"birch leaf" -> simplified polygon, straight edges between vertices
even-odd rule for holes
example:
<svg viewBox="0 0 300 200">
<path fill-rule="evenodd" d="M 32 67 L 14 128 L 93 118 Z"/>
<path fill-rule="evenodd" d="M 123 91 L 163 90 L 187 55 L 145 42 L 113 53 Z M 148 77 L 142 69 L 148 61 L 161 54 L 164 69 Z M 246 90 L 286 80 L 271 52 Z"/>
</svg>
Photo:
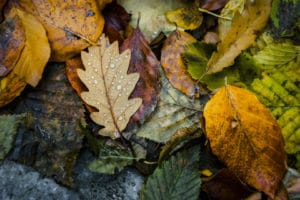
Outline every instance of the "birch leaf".
<svg viewBox="0 0 300 200">
<path fill-rule="evenodd" d="M 139 78 L 139 74 L 135 73 L 127 74 L 130 58 L 130 52 L 128 49 L 121 54 L 119 54 L 118 42 L 115 42 L 110 45 L 107 38 L 102 38 L 100 47 L 96 46 L 92 46 L 88 48 L 88 52 L 82 52 L 81 55 L 85 70 L 79 69 L 77 71 L 79 77 L 86 86 L 89 91 L 81 93 L 81 98 L 88 104 L 98 109 L 100 111 L 91 113 L 91 119 L 98 124 L 105 126 L 103 129 L 99 130 L 99 134 L 105 136 L 109 136 L 112 138 L 116 138 L 120 137 L 120 132 L 125 129 L 130 118 L 138 109 L 143 101 L 139 98 L 127 99 L 133 90 Z"/>
<path fill-rule="evenodd" d="M 237 12 L 234 16 L 232 22 L 231 29 L 227 31 L 219 44 L 217 48 L 218 49 L 211 57 L 207 65 L 207 74 L 211 74 L 219 71 L 234 64 L 234 60 L 241 52 L 243 50 L 247 48 L 253 44 L 256 38 L 258 32 L 264 28 L 268 20 L 270 11 L 271 0 L 262 1 L 258 1 L 252 2 L 251 0 L 247 0 L 244 9 L 242 13 Z"/>
</svg>

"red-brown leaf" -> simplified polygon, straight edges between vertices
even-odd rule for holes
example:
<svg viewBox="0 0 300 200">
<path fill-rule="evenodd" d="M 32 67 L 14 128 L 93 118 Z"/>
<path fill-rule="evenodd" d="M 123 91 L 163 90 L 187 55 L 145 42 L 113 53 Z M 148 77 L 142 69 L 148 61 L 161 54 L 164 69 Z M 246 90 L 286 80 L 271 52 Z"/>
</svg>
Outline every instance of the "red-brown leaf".
<svg viewBox="0 0 300 200">
<path fill-rule="evenodd" d="M 131 119 L 130 124 L 137 122 L 143 123 L 146 118 L 150 115 L 155 108 L 158 100 L 160 88 L 159 63 L 156 57 L 150 48 L 147 41 L 138 27 L 133 32 L 130 37 L 125 40 L 120 49 L 122 51 L 126 49 L 131 49 L 131 59 L 129 68 L 127 73 L 132 73 L 137 72 L 140 74 L 140 78 L 136 85 L 135 89 L 131 95 L 130 98 L 138 97 L 142 98 L 143 102 L 141 106 L 137 112 L 133 115 Z"/>
<path fill-rule="evenodd" d="M 200 92 L 195 89 L 199 87 L 187 71 L 186 67 L 181 57 L 181 53 L 186 52 L 186 44 L 194 42 L 197 40 L 192 36 L 185 32 L 177 30 L 171 33 L 166 40 L 162 49 L 161 56 L 161 64 L 165 72 L 168 79 L 173 86 L 174 87 L 182 92 L 186 95 L 192 97 L 198 97 Z"/>
<path fill-rule="evenodd" d="M 119 31 L 123 31 L 127 28 L 126 27 L 131 19 L 131 14 L 127 13 L 127 11 L 120 5 L 115 1 L 113 1 L 113 2 L 107 5 L 106 6 L 102 12 L 104 16 L 105 22 L 104 29 L 104 33 L 108 36 L 110 43 L 114 42 L 117 39 L 120 45 L 124 40 L 123 35 Z"/>
<path fill-rule="evenodd" d="M 212 11 L 215 10 L 217 10 L 224 7 L 228 1 L 229 0 L 203 0 L 205 1 L 201 1 L 201 8 Z"/>
</svg>

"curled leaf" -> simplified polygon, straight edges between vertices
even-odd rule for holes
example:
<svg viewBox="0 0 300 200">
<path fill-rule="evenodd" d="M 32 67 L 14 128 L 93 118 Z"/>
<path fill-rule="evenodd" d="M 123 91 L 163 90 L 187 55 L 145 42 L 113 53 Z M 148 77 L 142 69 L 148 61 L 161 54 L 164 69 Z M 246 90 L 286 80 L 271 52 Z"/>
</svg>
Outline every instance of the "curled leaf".
<svg viewBox="0 0 300 200">
<path fill-rule="evenodd" d="M 77 69 L 78 75 L 79 77 L 88 89 L 88 92 L 82 92 L 81 95 L 82 99 L 88 104 L 98 109 L 98 112 L 92 112 L 90 116 L 93 121 L 100 125 L 106 126 L 102 129 L 98 131 L 100 135 L 109 136 L 112 138 L 116 138 L 120 137 L 120 133 L 126 128 L 130 118 L 138 109 L 142 103 L 142 99 L 138 98 L 128 99 L 128 98 L 135 86 L 139 78 L 139 74 L 135 73 L 127 74 L 130 58 L 130 51 L 126 50 L 121 54 L 119 54 L 118 43 L 114 42 L 110 46 L 106 38 L 101 38 L 101 46 L 92 46 L 88 48 L 89 52 L 82 52 L 81 54 L 83 63 L 85 67 L 85 70 Z"/>
<path fill-rule="evenodd" d="M 242 13 L 236 12 L 232 20 L 231 28 L 226 33 L 223 38 L 221 36 L 221 41 L 218 45 L 217 50 L 211 57 L 207 65 L 206 73 L 211 74 L 222 70 L 226 67 L 228 67 L 234 64 L 234 59 L 245 49 L 252 45 L 256 38 L 258 32 L 264 28 L 268 20 L 270 11 L 271 0 L 261 1 L 255 1 L 247 0 L 244 9 Z"/>
<path fill-rule="evenodd" d="M 244 182 L 265 193 L 273 199 L 286 171 L 286 154 L 284 148 L 284 142 L 279 125 L 268 110 L 257 99 L 253 94 L 244 89 L 233 86 L 225 86 L 220 89 L 206 105 L 204 111 L 204 115 L 206 122 L 205 127 L 207 138 L 209 139 L 212 151 L 220 160 Z"/>
<path fill-rule="evenodd" d="M 164 45 L 162 49 L 161 58 L 161 64 L 166 74 L 166 76 L 172 85 L 177 89 L 182 92 L 186 95 L 190 97 L 199 97 L 199 91 L 195 90 L 199 87 L 187 71 L 181 56 L 181 52 L 182 53 L 186 51 L 186 44 L 194 42 L 197 40 L 192 36 L 185 32 L 177 30 L 171 33 L 165 41 Z"/>
<path fill-rule="evenodd" d="M 205 1 L 201 1 L 201 8 L 212 11 L 215 10 L 217 10 L 224 7 L 227 3 L 230 0 L 203 0 Z"/>
</svg>

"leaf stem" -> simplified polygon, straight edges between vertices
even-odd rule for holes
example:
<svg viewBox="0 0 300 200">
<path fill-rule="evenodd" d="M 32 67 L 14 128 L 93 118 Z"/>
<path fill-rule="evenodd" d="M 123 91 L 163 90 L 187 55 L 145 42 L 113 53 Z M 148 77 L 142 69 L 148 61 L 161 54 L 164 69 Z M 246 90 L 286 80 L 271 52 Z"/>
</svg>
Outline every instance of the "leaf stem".
<svg viewBox="0 0 300 200">
<path fill-rule="evenodd" d="M 227 20 L 231 20 L 231 18 L 225 17 L 222 16 L 214 13 L 202 8 L 198 8 L 199 11 L 202 12 L 206 13 L 219 18 Z"/>
</svg>

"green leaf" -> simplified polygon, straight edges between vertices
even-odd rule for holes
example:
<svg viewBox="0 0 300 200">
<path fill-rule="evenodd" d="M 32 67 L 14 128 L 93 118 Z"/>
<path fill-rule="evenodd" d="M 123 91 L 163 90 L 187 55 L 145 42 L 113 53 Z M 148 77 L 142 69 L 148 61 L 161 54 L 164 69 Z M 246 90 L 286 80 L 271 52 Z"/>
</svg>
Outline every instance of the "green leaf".
<svg viewBox="0 0 300 200">
<path fill-rule="evenodd" d="M 91 171 L 99 173 L 110 174 L 115 174 L 115 173 L 120 171 L 125 167 L 133 163 L 133 162 L 136 158 L 132 156 L 133 155 L 121 146 L 116 143 L 118 142 L 110 141 L 111 140 L 105 141 L 103 140 L 99 142 L 100 147 L 99 158 L 89 163 L 88 167 Z"/>
<path fill-rule="evenodd" d="M 147 182 L 144 188 L 141 193 L 141 199 L 145 200 L 164 199 L 180 200 L 184 199 L 195 200 L 199 199 L 199 195 L 200 191 L 201 181 L 197 166 L 199 161 L 199 147 L 196 146 L 185 151 L 180 152 L 173 156 L 167 161 L 163 162 L 161 166 L 156 169 L 153 174 L 149 177 Z"/>
<path fill-rule="evenodd" d="M 188 127 L 194 124 L 199 124 L 199 119 L 200 113 L 203 109 L 203 104 L 202 106 L 199 99 L 191 99 L 184 95 L 173 87 L 169 82 L 163 74 L 162 76 L 162 86 L 160 98 L 156 109 L 150 117 L 136 132 L 137 136 L 147 138 L 154 141 L 158 142 L 163 143 L 167 142 L 170 138 L 179 128 Z"/>
<path fill-rule="evenodd" d="M 18 128 L 21 123 L 24 123 L 24 120 L 27 115 L 25 114 L 20 114 L 18 115 L 1 115 L 0 118 L 0 128 L 1 126 L 0 133 L 0 160 L 3 160 L 12 147 L 15 135 L 17 132 Z"/>
<path fill-rule="evenodd" d="M 273 0 L 272 4 L 271 13 L 271 19 L 272 29 L 274 33 L 275 37 L 284 37 L 291 36 L 295 34 L 295 28 L 297 25 L 297 20 L 299 19 L 300 15 L 300 0 Z"/>
</svg>

